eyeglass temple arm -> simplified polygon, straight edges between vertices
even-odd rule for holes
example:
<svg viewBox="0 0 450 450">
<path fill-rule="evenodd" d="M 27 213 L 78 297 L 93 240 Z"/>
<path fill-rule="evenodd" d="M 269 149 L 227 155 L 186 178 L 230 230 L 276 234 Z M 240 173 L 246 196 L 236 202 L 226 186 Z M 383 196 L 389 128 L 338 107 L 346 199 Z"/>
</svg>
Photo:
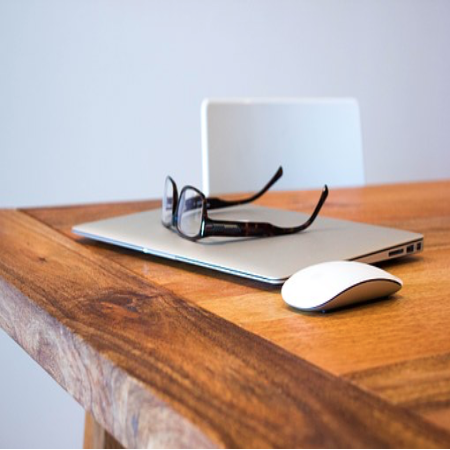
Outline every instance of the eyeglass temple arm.
<svg viewBox="0 0 450 450">
<path fill-rule="evenodd" d="M 283 170 L 281 165 L 275 174 L 267 184 L 258 192 L 252 196 L 247 198 L 236 200 L 225 200 L 215 197 L 207 198 L 207 203 L 206 205 L 207 209 L 215 209 L 219 208 L 239 205 L 253 202 L 260 197 L 269 190 L 272 185 L 283 175 Z"/>
<path fill-rule="evenodd" d="M 269 223 L 259 222 L 225 221 L 218 221 L 209 219 L 205 225 L 203 237 L 212 236 L 223 236 L 236 237 L 240 236 L 244 237 L 255 236 L 271 236 L 293 234 L 305 230 L 314 222 L 327 198 L 329 192 L 327 186 L 325 185 L 318 203 L 313 212 L 307 221 L 300 225 L 295 227 L 280 227 Z"/>
</svg>

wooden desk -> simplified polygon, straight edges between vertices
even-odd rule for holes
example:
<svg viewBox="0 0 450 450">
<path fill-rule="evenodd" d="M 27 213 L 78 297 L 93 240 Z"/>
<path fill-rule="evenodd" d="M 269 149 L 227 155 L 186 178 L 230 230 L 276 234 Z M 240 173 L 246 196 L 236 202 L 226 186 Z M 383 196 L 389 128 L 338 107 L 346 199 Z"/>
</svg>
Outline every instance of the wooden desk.
<svg viewBox="0 0 450 450">
<path fill-rule="evenodd" d="M 404 288 L 394 298 L 328 314 L 302 314 L 289 309 L 282 300 L 279 289 L 81 239 L 69 233 L 73 224 L 156 207 L 159 202 L 150 202 L 22 210 L 0 211 L 0 325 L 89 412 L 86 445 L 93 445 L 91 430 L 101 433 L 103 427 L 126 447 L 162 446 L 327 447 L 342 446 L 449 447 L 450 436 L 450 182 L 371 187 L 332 191 L 322 215 L 409 229 L 426 235 L 424 253 L 382 266 L 404 280 Z M 266 195 L 260 204 L 310 212 L 319 192 L 275 193 Z"/>
</svg>

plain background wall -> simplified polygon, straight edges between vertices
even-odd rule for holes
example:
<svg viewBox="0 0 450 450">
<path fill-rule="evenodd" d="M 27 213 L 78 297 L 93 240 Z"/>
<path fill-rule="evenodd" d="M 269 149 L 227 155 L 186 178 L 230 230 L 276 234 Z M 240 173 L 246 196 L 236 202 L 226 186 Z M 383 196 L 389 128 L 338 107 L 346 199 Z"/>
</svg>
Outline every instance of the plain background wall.
<svg viewBox="0 0 450 450">
<path fill-rule="evenodd" d="M 0 0 L 0 207 L 75 203 L 160 197 L 165 175 L 169 173 L 181 183 L 201 184 L 200 103 L 204 97 L 356 96 L 361 106 L 366 177 L 369 184 L 446 178 L 450 176 L 449 128 L 450 106 L 450 2 L 446 0 L 300 1 L 277 0 L 131 1 L 95 0 L 51 1 Z M 0 332 L 0 446 L 81 446 L 82 409 L 57 387 L 4 336 Z M 54 424 L 50 432 L 40 432 L 32 411 L 39 411 L 39 420 Z"/>
<path fill-rule="evenodd" d="M 447 0 L 299 1 L 274 0 L 134 1 L 42 1 L 0 0 L 0 206 L 35 205 L 160 197 L 165 176 L 169 171 L 178 181 L 200 184 L 201 171 L 200 130 L 200 104 L 203 97 L 252 96 L 348 96 L 358 98 L 361 107 L 367 183 L 395 182 L 449 177 L 450 171 L 447 119 L 450 115 L 450 4 Z"/>
</svg>

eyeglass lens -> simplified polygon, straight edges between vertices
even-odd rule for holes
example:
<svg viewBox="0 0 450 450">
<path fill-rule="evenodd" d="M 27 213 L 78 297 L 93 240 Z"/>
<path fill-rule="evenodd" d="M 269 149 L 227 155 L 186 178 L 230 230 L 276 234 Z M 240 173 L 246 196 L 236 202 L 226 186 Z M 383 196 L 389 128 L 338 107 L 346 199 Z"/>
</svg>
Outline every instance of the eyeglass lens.
<svg viewBox="0 0 450 450">
<path fill-rule="evenodd" d="M 179 200 L 177 215 L 177 225 L 180 232 L 189 237 L 195 237 L 199 235 L 201 231 L 203 212 L 203 204 L 202 197 L 194 190 L 189 188 L 185 188 L 182 193 Z"/>
</svg>

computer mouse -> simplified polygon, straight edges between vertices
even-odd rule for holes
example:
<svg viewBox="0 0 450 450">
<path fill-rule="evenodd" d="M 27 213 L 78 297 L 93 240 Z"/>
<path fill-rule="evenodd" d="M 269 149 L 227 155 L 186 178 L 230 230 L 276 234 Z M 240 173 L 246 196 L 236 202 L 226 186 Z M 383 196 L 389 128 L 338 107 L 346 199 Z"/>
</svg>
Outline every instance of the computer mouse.
<svg viewBox="0 0 450 450">
<path fill-rule="evenodd" d="M 345 306 L 388 296 L 398 291 L 404 285 L 400 279 L 377 267 L 364 263 L 348 261 L 335 261 L 321 263 L 302 269 L 290 277 L 284 284 L 281 291 L 282 297 L 287 304 L 298 309 L 308 311 L 325 311 Z"/>
</svg>

